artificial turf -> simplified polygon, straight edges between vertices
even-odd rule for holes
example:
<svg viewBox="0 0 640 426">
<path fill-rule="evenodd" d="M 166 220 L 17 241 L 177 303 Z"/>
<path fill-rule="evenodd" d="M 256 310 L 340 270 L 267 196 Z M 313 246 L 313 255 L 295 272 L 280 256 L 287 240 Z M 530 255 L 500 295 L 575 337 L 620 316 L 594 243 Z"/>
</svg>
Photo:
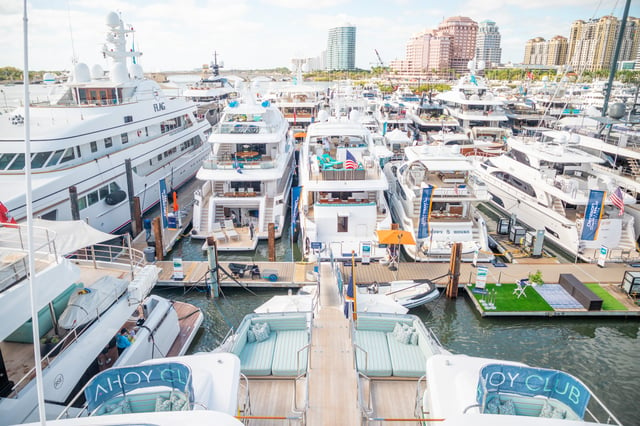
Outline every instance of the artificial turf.
<svg viewBox="0 0 640 426">
<path fill-rule="evenodd" d="M 494 284 L 486 284 L 485 289 L 490 293 L 485 295 L 471 292 L 471 294 L 479 301 L 483 299 L 488 300 L 492 300 L 496 308 L 490 311 L 516 312 L 539 311 L 553 311 L 554 309 L 537 293 L 533 287 L 526 288 L 525 292 L 526 296 L 517 297 L 514 293 L 517 284 L 504 284 L 497 286 Z M 481 304 L 481 308 L 485 311 L 489 311 Z M 495 298 L 490 294 L 495 291 Z M 469 286 L 472 288 L 475 286 Z"/>
<path fill-rule="evenodd" d="M 625 311 L 628 310 L 625 306 L 614 297 L 597 283 L 585 283 L 585 287 L 586 286 L 598 296 L 603 300 L 602 310 L 621 310 Z"/>
</svg>

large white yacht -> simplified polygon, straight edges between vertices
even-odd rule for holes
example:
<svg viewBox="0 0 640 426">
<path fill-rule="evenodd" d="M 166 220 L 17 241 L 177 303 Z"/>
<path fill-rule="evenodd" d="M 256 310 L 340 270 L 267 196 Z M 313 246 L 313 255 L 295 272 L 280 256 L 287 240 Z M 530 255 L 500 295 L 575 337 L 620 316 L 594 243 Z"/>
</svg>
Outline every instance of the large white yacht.
<svg viewBox="0 0 640 426">
<path fill-rule="evenodd" d="M 545 231 L 545 236 L 568 252 L 588 262 L 594 262 L 599 258 L 601 246 L 608 249 L 607 261 L 626 261 L 638 259 L 634 218 L 614 205 L 610 198 L 620 184 L 601 172 L 603 159 L 587 153 L 578 148 L 579 136 L 564 132 L 545 130 L 534 136 L 511 137 L 508 141 L 509 153 L 490 158 L 479 164 L 478 173 L 487 185 L 493 201 L 496 205 L 532 228 Z M 604 200 L 599 226 L 593 240 L 581 240 L 591 190 L 606 191 L 608 195 Z M 635 204 L 635 199 L 624 192 L 619 196 L 624 204 Z"/>
<path fill-rule="evenodd" d="M 195 195 L 192 238 L 215 237 L 218 241 L 218 250 L 251 250 L 256 247 L 258 239 L 268 239 L 269 223 L 274 223 L 276 238 L 280 237 L 283 231 L 294 168 L 294 146 L 288 123 L 280 110 L 268 101 L 257 103 L 247 95 L 232 102 L 224 109 L 222 117 L 210 136 L 211 154 L 203 163 L 196 177 L 203 182 L 202 188 Z"/>
<path fill-rule="evenodd" d="M 138 197 L 143 213 L 159 201 L 159 179 L 165 179 L 168 186 L 176 188 L 194 176 L 201 162 L 207 156 L 206 139 L 211 128 L 207 120 L 196 117 L 196 105 L 183 98 L 165 96 L 157 83 L 144 77 L 141 66 L 134 61 L 127 66 L 128 58 L 136 58 L 142 54 L 125 47 L 133 30 L 123 24 L 119 16 L 112 12 L 107 17 L 107 42 L 101 50 L 112 62 L 112 67 L 106 75 L 98 64 L 90 68 L 82 63 L 75 65 L 69 84 L 52 86 L 47 101 L 30 104 L 30 126 L 31 158 L 34 216 L 53 220 L 69 220 L 73 218 L 70 188 L 76 187 L 79 217 L 103 232 L 115 232 L 131 222 L 128 198 Z M 24 137 L 25 115 L 24 108 L 18 108 L 9 114 L 9 119 L 0 120 L 0 199 L 18 222 L 25 220 L 26 213 L 24 185 L 25 175 Z M 128 194 L 125 164 L 127 160 L 131 161 L 133 192 Z"/>
<path fill-rule="evenodd" d="M 320 257 L 351 258 L 352 250 L 358 259 L 363 257 L 382 258 L 386 255 L 386 250 L 377 244 L 376 229 L 391 229 L 391 216 L 384 195 L 389 186 L 375 154 L 371 133 L 359 123 L 356 113 L 351 113 L 351 120 L 331 121 L 324 119 L 309 126 L 300 158 L 299 177 L 302 188 L 300 209 L 301 243 L 305 254 L 310 254 L 312 242 L 323 245 Z"/>
<path fill-rule="evenodd" d="M 112 239 L 112 235 L 97 231 L 82 221 L 36 221 L 33 227 L 33 257 L 25 244 L 28 228 L 24 225 L 0 226 L 0 299 L 3 309 L 0 335 L 0 424 L 16 424 L 34 420 L 37 412 L 36 366 L 39 362 L 47 416 L 51 420 L 83 383 L 95 373 L 113 366 L 124 366 L 153 358 L 185 354 L 204 317 L 199 309 L 191 305 L 148 294 L 156 283 L 159 269 L 153 265 L 146 265 L 142 252 L 122 246 L 113 246 L 98 243 Z M 119 354 L 114 338 L 124 327 L 129 332 L 136 330 L 134 341 Z M 35 362 L 33 331 L 34 323 L 38 323 L 39 359 Z M 30 280 L 33 287 L 36 322 L 31 315 Z M 35 273 L 29 281 L 30 262 L 34 263 Z"/>
<path fill-rule="evenodd" d="M 325 93 L 322 89 L 309 85 L 300 83 L 283 87 L 273 94 L 273 102 L 280 110 L 288 121 L 293 133 L 304 132 L 309 125 L 317 118 L 319 112 L 324 105 Z M 299 76 L 297 81 L 301 81 L 301 76 Z"/>
<path fill-rule="evenodd" d="M 462 260 L 469 261 L 489 261 L 494 258 L 488 245 L 488 235 L 485 221 L 476 209 L 474 203 L 490 200 L 486 185 L 472 173 L 473 165 L 460 151 L 460 146 L 425 145 L 405 147 L 404 152 L 406 160 L 390 162 L 385 167 L 384 171 L 389 181 L 389 192 L 390 204 L 395 221 L 404 229 L 413 235 L 417 245 L 403 245 L 405 252 L 413 259 L 419 261 L 445 261 L 450 259 L 452 243 L 462 242 Z M 424 189 L 432 187 L 429 203 L 432 209 L 428 213 L 428 236 L 419 238 L 419 230 Z"/>
<path fill-rule="evenodd" d="M 504 100 L 492 93 L 486 82 L 485 78 L 476 74 L 475 63 L 470 63 L 469 66 L 470 73 L 460 78 L 456 84 L 449 91 L 438 94 L 435 99 L 442 102 L 448 114 L 457 119 L 461 126 L 466 129 L 471 127 L 480 126 L 498 127 L 502 123 L 507 122 L 508 118 L 504 109 Z"/>
</svg>

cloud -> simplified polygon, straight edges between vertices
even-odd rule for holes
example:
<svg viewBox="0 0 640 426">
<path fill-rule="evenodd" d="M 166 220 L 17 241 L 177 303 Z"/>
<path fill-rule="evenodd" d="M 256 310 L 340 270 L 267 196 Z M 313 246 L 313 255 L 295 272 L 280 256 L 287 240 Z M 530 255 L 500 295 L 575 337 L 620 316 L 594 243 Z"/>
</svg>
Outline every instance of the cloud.
<svg viewBox="0 0 640 426">
<path fill-rule="evenodd" d="M 261 0 L 262 3 L 272 6 L 290 9 L 294 9 L 313 10 L 330 8 L 336 6 L 344 6 L 350 1 L 344 0 Z"/>
</svg>

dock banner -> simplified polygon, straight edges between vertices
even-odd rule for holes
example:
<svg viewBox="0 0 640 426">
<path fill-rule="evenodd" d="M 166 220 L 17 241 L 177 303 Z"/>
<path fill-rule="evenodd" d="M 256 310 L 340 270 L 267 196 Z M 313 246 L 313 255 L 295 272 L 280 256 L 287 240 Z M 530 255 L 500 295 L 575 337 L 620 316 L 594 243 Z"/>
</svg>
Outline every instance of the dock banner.
<svg viewBox="0 0 640 426">
<path fill-rule="evenodd" d="M 423 188 L 422 195 L 419 220 L 418 239 L 426 238 L 429 234 L 429 229 L 428 222 L 432 204 L 431 201 L 432 196 L 432 192 L 434 188 L 431 184 L 427 187 Z"/>
<path fill-rule="evenodd" d="M 293 236 L 296 226 L 298 212 L 300 195 L 301 191 L 301 186 L 292 187 L 291 204 L 291 235 Z"/>
<path fill-rule="evenodd" d="M 165 179 L 163 178 L 159 180 L 160 202 L 160 210 L 162 221 L 163 228 L 168 228 L 168 194 Z"/>
<path fill-rule="evenodd" d="M 582 231 L 580 239 L 587 241 L 592 241 L 597 239 L 597 235 L 600 224 L 600 222 L 604 208 L 604 201 L 606 197 L 606 191 L 594 190 L 590 190 L 588 203 L 586 207 Z"/>
</svg>

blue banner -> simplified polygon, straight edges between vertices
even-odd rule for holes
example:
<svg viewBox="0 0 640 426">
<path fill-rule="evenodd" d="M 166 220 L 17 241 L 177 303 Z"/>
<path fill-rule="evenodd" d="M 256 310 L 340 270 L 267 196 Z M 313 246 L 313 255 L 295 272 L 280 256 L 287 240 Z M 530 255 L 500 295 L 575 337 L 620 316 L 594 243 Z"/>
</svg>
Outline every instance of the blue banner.
<svg viewBox="0 0 640 426">
<path fill-rule="evenodd" d="M 429 234 L 429 226 L 428 222 L 431 209 L 431 204 L 432 192 L 434 187 L 431 185 L 427 186 L 429 187 L 423 188 L 422 195 L 419 220 L 418 239 L 426 238 Z"/>
<path fill-rule="evenodd" d="M 604 209 L 603 209 L 606 192 L 597 190 L 590 190 L 589 199 L 586 208 L 580 240 L 591 241 L 596 240 L 602 214 Z"/>
<path fill-rule="evenodd" d="M 176 362 L 151 365 L 144 365 L 131 367 L 113 368 L 103 371 L 93 378 L 86 387 L 84 392 L 89 412 L 91 412 L 110 399 L 120 395 L 125 395 L 135 389 L 160 386 L 179 390 L 189 395 L 189 399 L 193 403 L 193 387 L 190 367 Z"/>
<path fill-rule="evenodd" d="M 296 227 L 300 196 L 301 190 L 301 186 L 292 187 L 291 206 L 291 235 L 293 236 Z"/>
<path fill-rule="evenodd" d="M 556 370 L 545 369 L 503 364 L 489 364 L 482 368 L 480 375 L 484 382 L 479 382 L 478 389 L 477 402 L 482 403 L 484 393 L 497 393 L 514 394 L 534 397 L 542 396 L 563 402 L 582 419 L 591 395 L 589 390 L 576 378 L 566 373 Z"/>
<path fill-rule="evenodd" d="M 168 195 L 165 180 L 160 178 L 159 182 L 160 200 L 160 211 L 162 219 L 163 228 L 168 228 Z"/>
</svg>

